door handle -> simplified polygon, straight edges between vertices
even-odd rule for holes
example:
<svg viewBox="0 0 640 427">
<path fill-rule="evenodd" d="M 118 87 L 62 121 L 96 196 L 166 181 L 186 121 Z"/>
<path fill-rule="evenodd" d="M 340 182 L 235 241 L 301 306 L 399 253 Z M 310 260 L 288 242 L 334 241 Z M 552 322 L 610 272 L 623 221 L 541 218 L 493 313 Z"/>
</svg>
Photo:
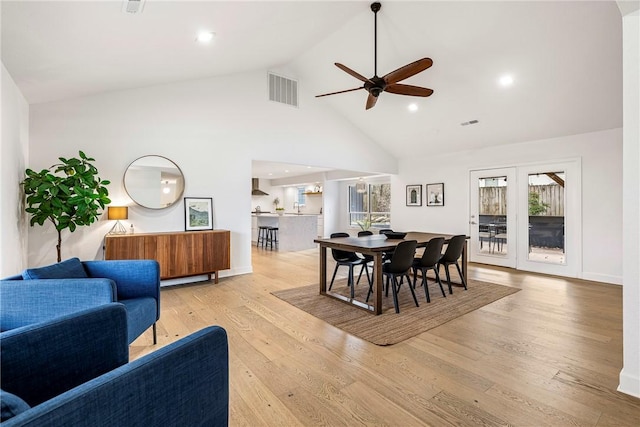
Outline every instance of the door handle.
<svg viewBox="0 0 640 427">
<path fill-rule="evenodd" d="M 477 225 L 478 224 L 474 221 L 470 221 L 469 224 L 473 225 Z"/>
</svg>

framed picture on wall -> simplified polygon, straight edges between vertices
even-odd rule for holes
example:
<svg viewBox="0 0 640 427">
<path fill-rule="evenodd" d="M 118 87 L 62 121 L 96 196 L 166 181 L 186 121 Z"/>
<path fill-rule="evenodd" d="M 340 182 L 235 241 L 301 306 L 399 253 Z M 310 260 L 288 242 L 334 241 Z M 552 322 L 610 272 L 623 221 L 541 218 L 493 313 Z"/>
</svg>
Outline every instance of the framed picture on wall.
<svg viewBox="0 0 640 427">
<path fill-rule="evenodd" d="M 213 230 L 212 198 L 208 198 L 184 197 L 185 215 L 185 231 L 208 230 Z"/>
<path fill-rule="evenodd" d="M 426 184 L 427 206 L 444 206 L 444 183 L 435 183 L 433 184 Z"/>
<path fill-rule="evenodd" d="M 422 185 L 406 185 L 406 206 L 422 206 Z"/>
</svg>

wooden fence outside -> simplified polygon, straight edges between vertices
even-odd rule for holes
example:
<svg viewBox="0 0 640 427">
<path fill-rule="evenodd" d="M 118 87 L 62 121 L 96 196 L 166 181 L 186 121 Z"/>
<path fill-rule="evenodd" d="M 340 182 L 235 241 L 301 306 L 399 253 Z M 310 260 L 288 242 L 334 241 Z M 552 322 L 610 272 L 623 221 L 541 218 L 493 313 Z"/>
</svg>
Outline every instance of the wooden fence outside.
<svg viewBox="0 0 640 427">
<path fill-rule="evenodd" d="M 538 216 L 564 216 L 564 187 L 554 184 L 552 185 L 529 185 L 529 192 L 538 194 L 540 203 L 543 203 L 549 206 L 546 211 Z M 506 215 L 506 187 L 479 187 L 479 193 L 480 215 Z"/>
</svg>

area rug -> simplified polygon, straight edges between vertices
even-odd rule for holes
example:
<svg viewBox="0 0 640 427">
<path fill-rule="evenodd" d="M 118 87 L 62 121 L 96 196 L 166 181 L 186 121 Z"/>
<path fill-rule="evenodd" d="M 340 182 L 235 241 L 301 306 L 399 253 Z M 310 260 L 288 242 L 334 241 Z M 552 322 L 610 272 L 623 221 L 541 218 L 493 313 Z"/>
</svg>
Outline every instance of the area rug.
<svg viewBox="0 0 640 427">
<path fill-rule="evenodd" d="M 400 288 L 399 295 L 400 314 L 395 313 L 392 296 L 385 297 L 383 292 L 383 313 L 377 316 L 332 298 L 319 295 L 319 288 L 317 284 L 273 292 L 272 294 L 288 303 L 349 333 L 380 346 L 395 344 L 419 334 L 516 292 L 520 289 L 481 281 L 469 280 L 466 292 L 462 287 L 454 287 L 452 295 L 448 294 L 446 282 L 444 286 L 447 295 L 444 299 L 436 282 L 429 281 L 430 303 L 427 303 L 423 287 L 416 286 L 416 293 L 420 307 L 416 307 L 406 283 Z M 336 280 L 331 291 L 348 296 L 349 290 L 345 280 Z M 356 288 L 356 300 L 365 301 L 368 287 L 364 279 Z"/>
</svg>

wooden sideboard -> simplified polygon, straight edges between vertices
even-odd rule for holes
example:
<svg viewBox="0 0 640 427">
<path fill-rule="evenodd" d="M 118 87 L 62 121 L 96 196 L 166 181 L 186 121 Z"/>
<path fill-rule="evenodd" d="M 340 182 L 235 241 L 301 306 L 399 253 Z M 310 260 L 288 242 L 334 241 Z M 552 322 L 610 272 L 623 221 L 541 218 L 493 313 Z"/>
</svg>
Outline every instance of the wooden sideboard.
<svg viewBox="0 0 640 427">
<path fill-rule="evenodd" d="M 208 230 L 204 231 L 150 233 L 115 235 L 106 235 L 105 240 L 105 259 L 109 260 L 120 259 L 154 259 L 159 262 L 161 279 L 168 279 L 208 274 L 210 280 L 212 274 L 215 274 L 215 283 L 218 283 L 219 276 L 218 271 L 230 269 L 230 230 Z"/>
</svg>

